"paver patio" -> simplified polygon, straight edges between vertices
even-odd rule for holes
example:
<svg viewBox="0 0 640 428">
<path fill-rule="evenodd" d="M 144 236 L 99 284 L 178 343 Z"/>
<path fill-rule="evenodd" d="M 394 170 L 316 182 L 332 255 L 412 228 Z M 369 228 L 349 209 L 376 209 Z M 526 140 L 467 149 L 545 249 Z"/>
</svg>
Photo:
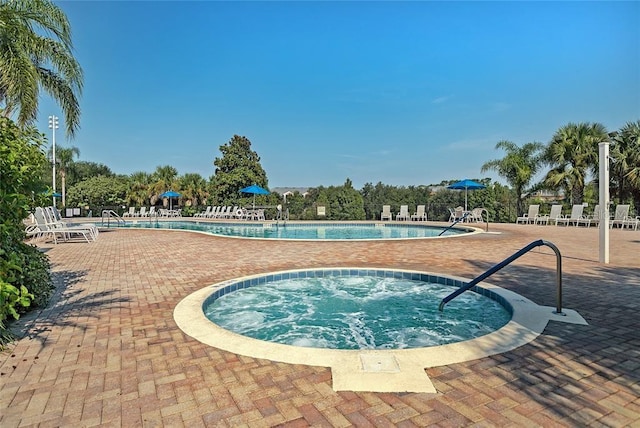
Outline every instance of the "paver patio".
<svg viewBox="0 0 640 428">
<path fill-rule="evenodd" d="M 96 243 L 41 244 L 51 259 L 57 290 L 48 308 L 24 317 L 17 326 L 22 326 L 26 335 L 0 355 L 0 425 L 4 428 L 22 426 L 257 426 L 383 426 L 640 426 L 640 231 L 611 230 L 611 264 L 598 263 L 598 229 L 510 224 L 490 226 L 495 233 L 453 239 L 367 242 L 310 242 L 250 241 L 175 231 L 111 230 L 101 233 Z M 334 392 L 329 368 L 286 364 L 236 355 L 201 343 L 184 334 L 173 321 L 173 309 L 184 296 L 207 285 L 232 278 L 278 270 L 333 266 L 382 267 L 428 271 L 472 278 L 534 240 L 543 238 L 555 243 L 563 254 L 564 306 L 578 311 L 590 324 L 586 326 L 552 322 L 538 339 L 513 351 L 473 361 L 427 369 L 438 394 Z M 555 255 L 547 248 L 538 248 L 491 277 L 489 282 L 517 292 L 541 305 L 555 306 Z"/>
</svg>

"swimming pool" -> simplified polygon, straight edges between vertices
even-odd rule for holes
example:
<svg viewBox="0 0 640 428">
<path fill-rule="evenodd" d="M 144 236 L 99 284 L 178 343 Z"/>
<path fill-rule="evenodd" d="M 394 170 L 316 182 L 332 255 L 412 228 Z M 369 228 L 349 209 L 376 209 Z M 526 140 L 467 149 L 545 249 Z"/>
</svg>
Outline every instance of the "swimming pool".
<svg viewBox="0 0 640 428">
<path fill-rule="evenodd" d="M 473 292 L 465 293 L 457 298 L 454 305 L 445 312 L 438 312 L 438 303 L 452 291 L 452 284 L 440 277 L 424 275 L 398 274 L 381 270 L 312 270 L 302 272 L 266 276 L 254 282 L 239 282 L 213 294 L 204 305 L 205 315 L 214 323 L 233 332 L 261 340 L 297 346 L 336 349 L 401 349 L 434 346 L 467 340 L 488 334 L 505 325 L 511 318 L 509 310 L 496 300 Z"/>
<path fill-rule="evenodd" d="M 439 238 L 462 236 L 479 231 L 470 227 L 462 227 L 450 228 L 439 226 L 408 224 L 370 223 L 289 223 L 285 225 L 272 223 L 227 223 L 192 221 L 165 221 L 133 220 L 120 227 L 189 230 L 230 237 L 268 239 L 317 240 L 348 240 L 393 239 Z"/>
</svg>

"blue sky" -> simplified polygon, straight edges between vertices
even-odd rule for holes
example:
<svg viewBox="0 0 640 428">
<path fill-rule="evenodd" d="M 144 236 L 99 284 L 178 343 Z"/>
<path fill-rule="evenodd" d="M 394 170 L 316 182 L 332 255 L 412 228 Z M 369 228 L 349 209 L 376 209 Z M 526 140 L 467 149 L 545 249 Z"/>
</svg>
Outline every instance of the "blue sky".
<svg viewBox="0 0 640 428">
<path fill-rule="evenodd" d="M 62 122 L 56 144 L 79 147 L 81 160 L 104 163 L 117 173 L 152 172 L 158 165 L 173 165 L 181 173 L 196 172 L 208 179 L 214 172 L 213 160 L 220 155 L 219 148 L 237 134 L 249 138 L 267 173 L 270 187 L 340 185 L 349 177 L 357 189 L 368 182 L 395 185 L 432 184 L 448 179 L 491 177 L 498 180 L 496 173 L 479 173 L 483 162 L 503 156 L 494 145 L 503 138 L 521 144 L 532 141 L 547 143 L 557 129 L 570 122 L 601 122 L 611 131 L 640 118 L 640 2 L 270 2 L 59 1 L 71 21 L 76 56 L 85 71 L 81 127 L 74 141 L 65 140 Z M 59 108 L 46 96 L 41 102 L 38 126 L 51 139 L 47 115 L 63 116 Z"/>
</svg>

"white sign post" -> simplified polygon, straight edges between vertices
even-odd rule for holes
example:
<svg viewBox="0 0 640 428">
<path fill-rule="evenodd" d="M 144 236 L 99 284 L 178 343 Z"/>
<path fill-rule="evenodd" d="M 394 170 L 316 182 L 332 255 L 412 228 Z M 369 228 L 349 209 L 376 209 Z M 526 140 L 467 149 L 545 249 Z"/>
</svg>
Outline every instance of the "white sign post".
<svg viewBox="0 0 640 428">
<path fill-rule="evenodd" d="M 599 262 L 609 264 L 609 206 L 610 202 L 609 197 L 609 142 L 601 142 L 599 145 L 599 196 L 600 214 L 599 229 Z"/>
</svg>

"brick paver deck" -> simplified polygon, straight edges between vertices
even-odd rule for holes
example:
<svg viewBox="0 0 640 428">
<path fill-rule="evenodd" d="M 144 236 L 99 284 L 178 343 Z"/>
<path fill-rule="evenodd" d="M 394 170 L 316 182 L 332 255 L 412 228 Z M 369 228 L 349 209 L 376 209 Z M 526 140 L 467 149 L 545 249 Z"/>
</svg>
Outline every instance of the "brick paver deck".
<svg viewBox="0 0 640 428">
<path fill-rule="evenodd" d="M 611 231 L 611 265 L 598 264 L 598 231 L 575 227 L 492 225 L 491 229 L 502 234 L 485 234 L 458 239 L 381 242 L 284 242 L 229 239 L 176 231 L 112 230 L 101 233 L 96 243 L 70 243 L 42 246 L 51 259 L 58 289 L 49 307 L 21 320 L 26 335 L 0 355 L 0 425 L 4 428 L 22 426 L 259 426 L 358 426 L 640 426 L 640 231 Z M 286 364 L 232 354 L 203 344 L 185 335 L 174 323 L 172 309 L 186 295 L 209 284 L 241 276 L 287 269 L 333 266 L 383 267 L 429 271 L 472 278 L 533 240 L 544 238 L 555 243 L 563 253 L 564 306 L 578 311 L 591 325 L 585 326 L 552 322 L 538 339 L 509 353 L 427 370 L 438 394 L 333 392 L 330 372 L 329 368 Z M 555 255 L 546 247 L 531 252 L 490 279 L 492 283 L 517 292 L 542 305 L 555 306 Z"/>
</svg>

